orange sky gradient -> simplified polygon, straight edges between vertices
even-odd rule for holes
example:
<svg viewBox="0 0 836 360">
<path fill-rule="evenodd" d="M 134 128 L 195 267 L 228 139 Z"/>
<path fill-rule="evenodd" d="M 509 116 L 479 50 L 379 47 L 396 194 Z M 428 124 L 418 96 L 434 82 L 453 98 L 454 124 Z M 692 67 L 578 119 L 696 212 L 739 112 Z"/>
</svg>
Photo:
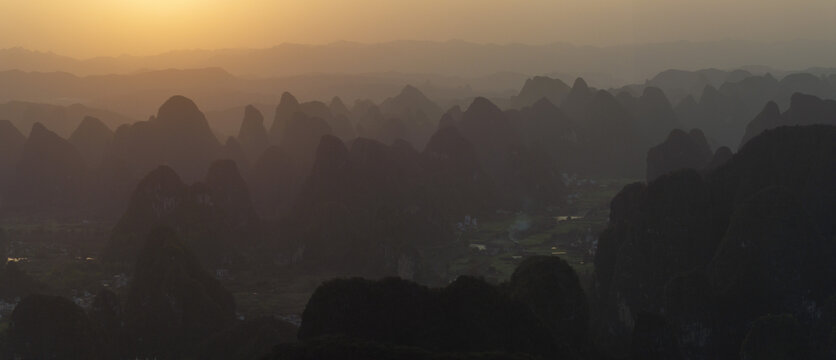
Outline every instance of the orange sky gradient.
<svg viewBox="0 0 836 360">
<path fill-rule="evenodd" d="M 365 42 L 379 42 L 404 39 L 441 41 L 455 39 L 477 42 L 504 43 L 516 42 L 534 44 L 565 42 L 576 44 L 605 45 L 685 40 L 700 41 L 726 39 L 767 41 L 797 39 L 836 40 L 836 0 L 564 0 L 302 0 L 7 0 L 0 2 L 0 48 L 17 46 L 78 57 L 127 54 L 146 55 L 179 49 L 262 48 L 285 42 L 321 44 L 342 40 Z"/>
</svg>

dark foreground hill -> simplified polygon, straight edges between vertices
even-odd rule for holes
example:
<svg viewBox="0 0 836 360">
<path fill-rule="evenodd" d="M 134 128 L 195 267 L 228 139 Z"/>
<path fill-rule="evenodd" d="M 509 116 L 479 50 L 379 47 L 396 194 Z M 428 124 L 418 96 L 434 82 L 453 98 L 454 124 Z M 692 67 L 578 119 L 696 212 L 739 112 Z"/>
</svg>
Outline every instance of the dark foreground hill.
<svg viewBox="0 0 836 360">
<path fill-rule="evenodd" d="M 786 314 L 804 333 L 797 346 L 803 358 L 830 358 L 835 348 L 831 338 L 834 322 L 821 314 L 831 313 L 836 292 L 836 164 L 836 128 L 829 126 L 782 127 L 764 132 L 751 140 L 727 162 L 703 176 L 694 170 L 683 170 L 659 177 L 648 184 L 634 184 L 626 187 L 612 200 L 610 225 L 601 236 L 595 263 L 595 282 L 593 302 L 599 316 L 594 327 L 600 346 L 614 354 L 633 353 L 633 358 L 738 358 L 743 341 L 758 341 L 761 346 L 783 346 L 765 340 L 756 326 L 771 326 L 769 315 Z"/>
<path fill-rule="evenodd" d="M 511 359 L 546 358 L 577 359 L 585 351 L 588 308 L 577 276 L 568 264 L 558 258 L 533 257 L 520 264 L 509 283 L 498 286 L 489 284 L 477 278 L 461 277 L 444 288 L 431 289 L 409 281 L 393 278 L 374 281 L 356 278 L 332 280 L 321 285 L 312 296 L 304 313 L 299 333 L 300 344 L 281 344 L 274 349 L 271 359 L 349 359 L 356 358 L 395 359 L 401 358 L 416 359 Z"/>
</svg>

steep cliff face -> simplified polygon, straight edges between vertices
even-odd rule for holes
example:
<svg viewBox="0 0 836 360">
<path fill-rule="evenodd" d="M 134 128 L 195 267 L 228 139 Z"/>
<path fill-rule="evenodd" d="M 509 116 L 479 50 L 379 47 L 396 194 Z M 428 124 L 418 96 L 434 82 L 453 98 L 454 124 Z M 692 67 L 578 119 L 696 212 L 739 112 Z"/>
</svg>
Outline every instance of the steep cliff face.
<svg viewBox="0 0 836 360">
<path fill-rule="evenodd" d="M 836 234 L 833 215 L 836 196 L 836 128 L 827 126 L 783 127 L 765 132 L 753 139 L 722 165 L 702 175 L 692 170 L 677 171 L 660 177 L 647 185 L 637 184 L 626 187 L 612 202 L 610 225 L 601 237 L 596 258 L 595 302 L 601 314 L 597 328 L 599 339 L 607 339 L 607 346 L 616 353 L 628 352 L 631 334 L 646 340 L 648 335 L 662 342 L 662 334 L 675 334 L 678 349 L 688 356 L 724 357 L 736 354 L 746 333 L 746 324 L 765 314 L 790 313 L 808 327 L 817 322 L 815 314 L 834 293 L 836 247 L 831 240 Z M 642 313 L 652 313 L 642 320 L 641 334 L 634 333 Z M 661 323 L 651 321 L 656 314 L 665 318 Z M 648 328 L 662 324 L 670 331 Z"/>
</svg>

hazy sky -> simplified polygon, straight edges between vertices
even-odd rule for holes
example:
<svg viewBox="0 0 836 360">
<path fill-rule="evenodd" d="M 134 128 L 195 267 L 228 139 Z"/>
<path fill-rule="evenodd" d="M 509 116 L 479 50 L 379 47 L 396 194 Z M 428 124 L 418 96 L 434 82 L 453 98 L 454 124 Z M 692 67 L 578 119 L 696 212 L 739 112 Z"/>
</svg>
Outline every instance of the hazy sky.
<svg viewBox="0 0 836 360">
<path fill-rule="evenodd" d="M 326 43 L 340 40 L 375 42 L 404 39 L 415 40 L 443 40 L 458 39 L 477 42 L 507 43 L 512 42 L 535 44 L 558 42 L 598 45 L 686 40 L 696 41 L 726 39 L 769 41 L 773 40 L 816 39 L 836 40 L 836 0 L 451 0 L 71 0 L 0 0 L 0 48 L 18 46 L 79 57 L 126 54 L 146 55 L 177 49 L 267 47 L 284 42 L 307 43 Z"/>
</svg>

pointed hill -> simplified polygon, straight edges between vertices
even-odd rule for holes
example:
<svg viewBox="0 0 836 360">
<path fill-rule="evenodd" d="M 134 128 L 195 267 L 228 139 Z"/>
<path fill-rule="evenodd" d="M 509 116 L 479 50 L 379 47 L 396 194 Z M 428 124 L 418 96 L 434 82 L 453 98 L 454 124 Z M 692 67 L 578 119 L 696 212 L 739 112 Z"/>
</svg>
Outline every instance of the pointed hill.
<svg viewBox="0 0 836 360">
<path fill-rule="evenodd" d="M 442 114 L 441 108 L 429 99 L 417 88 L 410 85 L 406 85 L 397 96 L 384 100 L 379 107 L 384 116 L 396 118 L 406 127 L 408 137 L 404 139 L 422 148 L 428 139 L 438 126 L 438 122 Z"/>
<path fill-rule="evenodd" d="M 568 95 L 571 89 L 566 83 L 559 79 L 555 79 L 543 76 L 537 76 L 532 78 L 527 79 L 519 94 L 511 98 L 511 107 L 519 109 L 532 105 L 536 102 L 544 98 L 554 104 L 561 104 Z"/>
<path fill-rule="evenodd" d="M 22 152 L 26 138 L 9 120 L 0 120 L 0 189 L 5 189 L 7 183 L 15 172 L 15 169 Z"/>
<path fill-rule="evenodd" d="M 276 109 L 274 119 L 269 130 L 269 136 L 271 144 L 279 144 L 284 135 L 285 129 L 287 125 L 296 113 L 301 111 L 299 102 L 293 95 L 288 92 L 284 92 L 281 97 L 280 102 Z"/>
<path fill-rule="evenodd" d="M 796 93 L 791 96 L 790 107 L 782 114 L 778 106 L 775 102 L 768 102 L 759 114 L 750 121 L 746 128 L 746 132 L 741 141 L 740 146 L 744 145 L 752 138 L 766 130 L 775 128 L 780 126 L 825 124 L 830 125 L 836 125 L 836 101 L 832 100 L 826 100 L 812 95 Z"/>
<path fill-rule="evenodd" d="M 79 126 L 70 136 L 68 141 L 76 147 L 89 166 L 93 168 L 98 167 L 101 163 L 106 151 L 108 150 L 113 139 L 114 132 L 98 119 L 91 117 L 85 117 Z"/>
<path fill-rule="evenodd" d="M 204 182 L 186 185 L 170 167 L 160 166 L 145 177 L 135 189 L 125 212 L 111 233 L 110 239 L 104 251 L 104 257 L 108 262 L 131 263 L 139 252 L 142 239 L 153 229 L 160 226 L 169 226 L 176 229 L 182 238 L 195 252 L 206 266 L 218 266 L 236 262 L 240 247 L 252 243 L 260 230 L 260 222 L 253 208 L 247 186 L 232 160 L 219 160 L 212 164 Z"/>
<path fill-rule="evenodd" d="M 174 96 L 166 101 L 159 109 L 158 113 L 147 121 L 136 123 L 118 128 L 114 136 L 112 157 L 124 161 L 135 175 L 144 174 L 162 164 L 170 166 L 189 181 L 200 179 L 212 161 L 220 157 L 222 153 L 222 147 L 210 128 L 204 115 L 192 101 L 182 96 Z"/>
<path fill-rule="evenodd" d="M 702 131 L 694 129 L 687 133 L 681 130 L 677 129 L 672 131 L 664 142 L 650 149 L 647 154 L 647 182 L 652 181 L 660 176 L 673 171 L 683 169 L 690 169 L 701 170 L 707 166 L 712 159 L 712 152 Z"/>
<path fill-rule="evenodd" d="M 264 123 L 264 118 L 261 112 L 251 104 L 245 108 L 244 117 L 237 136 L 237 140 L 240 144 L 247 158 L 254 161 L 270 144 L 268 133 Z"/>
<path fill-rule="evenodd" d="M 9 182 L 5 198 L 5 205 L 11 208 L 32 211 L 38 211 L 73 208 L 80 205 L 84 199 L 83 192 L 85 188 L 87 173 L 87 167 L 82 157 L 73 145 L 37 122 L 32 128 L 29 137 L 24 144 L 20 159 L 17 165 L 15 174 Z"/>
</svg>

